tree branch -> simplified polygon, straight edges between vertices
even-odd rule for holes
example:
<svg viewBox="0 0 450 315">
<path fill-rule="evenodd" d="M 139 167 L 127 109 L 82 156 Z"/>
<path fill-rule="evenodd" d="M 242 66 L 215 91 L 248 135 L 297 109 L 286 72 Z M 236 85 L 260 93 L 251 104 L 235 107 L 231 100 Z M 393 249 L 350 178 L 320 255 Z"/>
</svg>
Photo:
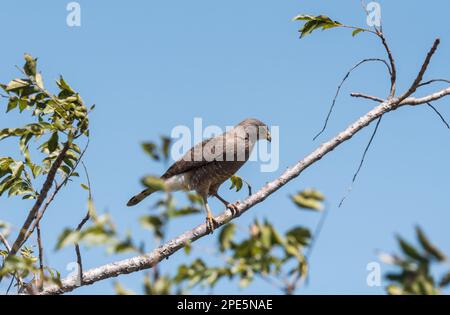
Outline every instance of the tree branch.
<svg viewBox="0 0 450 315">
<path fill-rule="evenodd" d="M 421 105 L 430 102 L 435 101 L 450 94 L 450 87 L 447 88 L 439 91 L 424 97 L 420 98 L 411 97 L 407 98 L 402 101 L 401 101 L 400 105 Z"/>
<path fill-rule="evenodd" d="M 10 252 L 11 248 L 7 240 L 1 232 L 0 233 L 0 242 L 2 242 L 5 247 L 5 249 L 8 251 L 6 252 Z"/>
<path fill-rule="evenodd" d="M 380 38 L 388 56 L 389 62 L 390 60 L 391 76 L 391 87 L 390 91 L 389 98 L 393 98 L 395 95 L 396 85 L 396 81 L 397 75 L 395 61 L 392 53 L 384 35 L 381 31 L 377 31 L 376 35 Z"/>
<path fill-rule="evenodd" d="M 351 93 L 350 96 L 353 97 L 358 98 L 362 98 L 372 100 L 381 103 L 385 101 L 384 99 L 378 97 L 365 94 L 361 93 Z"/>
<path fill-rule="evenodd" d="M 432 57 L 436 51 L 440 43 L 440 39 L 438 37 L 434 42 L 424 61 L 420 70 L 417 76 L 411 86 L 399 99 L 402 101 L 412 95 L 417 89 L 422 81 L 424 75 L 428 67 Z"/>
<path fill-rule="evenodd" d="M 53 201 L 56 196 L 62 187 L 65 186 L 68 181 L 77 169 L 79 164 L 82 160 L 82 159 L 88 148 L 90 139 L 88 137 L 86 145 L 80 155 L 72 170 L 63 180 L 60 184 L 55 183 L 55 189 L 53 192 L 47 200 L 42 208 L 42 210 L 36 214 L 36 217 L 31 227 L 27 232 L 24 237 L 24 241 L 21 243 L 24 243 L 32 234 L 36 228 L 36 227 L 40 222 L 47 209 Z"/>
<path fill-rule="evenodd" d="M 37 234 L 38 253 L 39 261 L 39 269 L 40 273 L 39 278 L 37 281 L 37 290 L 42 291 L 44 282 L 44 271 L 43 252 L 43 247 L 42 242 L 40 225 L 38 224 L 36 228 Z"/>
<path fill-rule="evenodd" d="M 292 167 L 287 170 L 278 178 L 267 184 L 262 188 L 237 206 L 238 212 L 233 216 L 229 210 L 216 217 L 217 228 L 238 217 L 256 205 L 262 202 L 268 197 L 292 180 L 299 176 L 305 169 L 322 159 L 327 154 L 346 141 L 350 139 L 358 132 L 385 114 L 405 104 L 399 104 L 399 98 L 394 98 L 384 102 L 373 109 L 349 126 L 343 131 L 327 142 L 324 143 L 311 153 Z M 187 231 L 150 252 L 146 254 L 101 266 L 84 272 L 83 277 L 83 285 L 89 285 L 102 280 L 151 268 L 164 259 L 168 259 L 173 254 L 187 244 L 195 241 L 200 238 L 209 234 L 205 223 L 191 230 Z M 40 294 L 50 295 L 67 293 L 79 287 L 77 276 L 72 276 L 62 281 L 62 287 L 54 286 L 45 288 Z"/>
<path fill-rule="evenodd" d="M 350 139 L 361 130 L 380 118 L 387 113 L 405 105 L 419 105 L 434 101 L 450 94 L 450 87 L 427 96 L 420 98 L 409 97 L 415 92 L 420 83 L 439 42 L 437 38 L 428 54 L 416 78 L 410 88 L 400 98 L 390 97 L 361 117 L 330 140 L 322 144 L 315 150 L 286 171 L 279 177 L 266 185 L 237 206 L 237 211 L 233 214 L 228 210 L 216 217 L 217 228 L 238 217 L 267 198 L 289 182 L 297 177 L 306 169 L 323 158 L 327 154 L 343 143 Z M 77 275 L 64 279 L 61 286 L 53 285 L 46 288 L 39 294 L 48 295 L 61 294 L 72 291 L 80 286 L 89 285 L 99 281 L 151 268 L 164 259 L 167 259 L 181 248 L 209 234 L 205 223 L 193 228 L 146 254 L 115 262 L 91 269 L 85 272 L 83 276 L 83 283 L 79 284 Z"/>
<path fill-rule="evenodd" d="M 35 203 L 30 211 L 21 229 L 17 238 L 12 246 L 11 250 L 9 255 L 15 255 L 20 248 L 26 240 L 25 237 L 30 226 L 38 213 L 38 212 L 48 193 L 51 188 L 58 169 L 61 165 L 65 157 L 70 145 L 67 141 L 58 155 L 53 164 L 42 187 L 41 191 Z"/>
<path fill-rule="evenodd" d="M 360 61 L 351 68 L 350 69 L 343 78 L 339 84 L 326 117 L 322 129 L 314 136 L 313 140 L 316 140 L 325 130 L 327 126 L 333 110 L 335 106 L 337 98 L 343 85 L 353 71 L 363 64 L 369 62 L 382 62 L 387 68 L 390 76 L 392 79 L 393 73 L 388 63 L 384 59 L 376 58 L 367 58 L 369 59 L 364 59 Z"/>
</svg>

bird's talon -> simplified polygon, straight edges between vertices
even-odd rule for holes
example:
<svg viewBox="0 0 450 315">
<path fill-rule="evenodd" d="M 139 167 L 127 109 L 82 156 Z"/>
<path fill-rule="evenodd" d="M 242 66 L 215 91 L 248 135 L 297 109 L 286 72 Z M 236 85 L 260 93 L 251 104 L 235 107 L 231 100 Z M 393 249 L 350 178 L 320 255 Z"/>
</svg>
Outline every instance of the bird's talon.
<svg viewBox="0 0 450 315">
<path fill-rule="evenodd" d="M 212 217 L 207 217 L 206 219 L 206 223 L 207 231 L 211 234 L 212 234 L 215 228 L 218 224 L 216 220 Z"/>
<path fill-rule="evenodd" d="M 233 204 L 228 204 L 227 207 L 231 212 L 233 216 L 237 214 L 238 212 L 238 205 L 241 203 L 238 201 Z"/>
</svg>

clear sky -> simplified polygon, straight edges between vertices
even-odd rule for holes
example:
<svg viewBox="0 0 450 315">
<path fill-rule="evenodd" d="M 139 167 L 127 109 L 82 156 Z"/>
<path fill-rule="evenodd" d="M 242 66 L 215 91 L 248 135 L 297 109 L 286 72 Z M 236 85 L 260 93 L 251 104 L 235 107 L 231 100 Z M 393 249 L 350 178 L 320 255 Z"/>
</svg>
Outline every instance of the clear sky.
<svg viewBox="0 0 450 315">
<path fill-rule="evenodd" d="M 91 118 L 91 143 L 86 159 L 92 178 L 95 202 L 99 211 L 109 211 L 124 234 L 128 229 L 141 238 L 151 237 L 137 225 L 137 217 L 149 212 L 150 200 L 136 208 L 125 208 L 129 196 L 141 190 L 139 179 L 143 174 L 163 172 L 162 168 L 149 160 L 142 152 L 140 143 L 167 134 L 177 125 L 193 126 L 194 117 L 203 117 L 203 123 L 228 127 L 251 115 L 280 128 L 280 168 L 274 173 L 260 173 L 258 163 L 249 163 L 238 173 L 257 188 L 272 179 L 374 106 L 370 101 L 352 99 L 347 95 L 354 90 L 385 97 L 389 87 L 385 69 L 379 65 L 367 65 L 356 72 L 344 86 L 328 129 L 315 143 L 312 136 L 320 129 L 338 83 L 349 68 L 364 57 L 385 57 L 381 45 L 373 36 L 362 34 L 353 39 L 349 30 L 329 30 L 298 40 L 297 24 L 290 19 L 300 13 L 328 15 L 343 23 L 365 26 L 365 16 L 358 0 L 334 1 L 287 1 L 248 0 L 208 1 L 204 0 L 94 1 L 81 0 L 81 27 L 70 28 L 66 24 L 66 1 L 3 1 L 0 7 L 0 26 L 2 33 L 0 81 L 4 82 L 18 75 L 15 64 L 21 65 L 24 51 L 36 56 L 49 88 L 60 73 L 83 97 L 86 102 L 98 104 Z M 312 258 L 309 285 L 298 290 L 302 294 L 382 294 L 384 287 L 368 287 L 366 265 L 377 260 L 376 250 L 392 251 L 397 250 L 395 233 L 414 238 L 414 225 L 420 224 L 434 243 L 449 254 L 450 196 L 448 189 L 450 146 L 450 133 L 427 107 L 401 108 L 385 117 L 352 193 L 342 208 L 336 208 L 350 182 L 373 127 L 366 129 L 307 170 L 298 178 L 237 220 L 243 232 L 254 218 L 268 218 L 282 231 L 298 224 L 313 228 L 319 219 L 317 214 L 297 210 L 288 199 L 289 194 L 308 187 L 317 187 L 327 196 L 330 213 Z M 441 37 L 442 43 L 426 75 L 426 79 L 450 77 L 449 1 L 381 1 L 384 30 L 397 60 L 400 91 L 409 86 L 434 38 Z M 75 226 L 84 215 L 86 195 L 77 182 L 60 195 L 43 222 L 44 239 L 48 246 L 46 261 L 67 276 L 66 264 L 76 259 L 72 247 L 58 252 L 51 251 L 56 238 L 65 226 Z M 29 205 L 1 197 L 0 218 L 16 224 L 23 221 Z M 213 292 L 267 294 L 280 292 L 258 280 L 245 290 L 238 289 L 236 284 L 223 281 Z M 102 248 L 83 249 L 86 269 L 112 261 Z M 170 225 L 169 238 L 204 221 L 203 215 L 176 220 Z M 114 293 L 111 280 L 75 291 L 79 293 Z M 142 273 L 118 278 L 126 287 L 140 291 Z M 212 237 L 206 237 L 195 243 L 193 257 L 216 245 Z M 20 125 L 24 121 L 14 114 L 1 114 L 0 128 Z M 182 250 L 160 265 L 167 272 L 186 259 Z M 1 156 L 18 149 L 10 140 L 0 144 Z M 233 193 L 223 186 L 222 193 L 230 200 L 245 198 L 245 192 Z M 450 120 L 450 108 L 447 100 L 435 104 Z M 423 94 L 442 87 L 437 85 L 417 92 Z M 222 208 L 217 201 L 211 201 L 216 213 Z"/>
</svg>

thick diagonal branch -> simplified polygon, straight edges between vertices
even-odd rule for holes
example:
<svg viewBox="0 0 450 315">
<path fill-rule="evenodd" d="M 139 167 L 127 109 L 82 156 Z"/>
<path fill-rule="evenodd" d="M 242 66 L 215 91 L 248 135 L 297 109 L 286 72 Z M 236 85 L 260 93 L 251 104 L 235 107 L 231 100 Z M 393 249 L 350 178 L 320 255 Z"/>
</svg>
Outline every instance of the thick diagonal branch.
<svg viewBox="0 0 450 315">
<path fill-rule="evenodd" d="M 264 200 L 292 180 L 299 176 L 304 170 L 320 160 L 327 154 L 346 141 L 350 139 L 361 130 L 387 113 L 393 111 L 402 106 L 427 104 L 450 94 L 450 87 L 427 96 L 420 98 L 410 97 L 416 90 L 422 81 L 423 76 L 439 43 L 437 38 L 428 54 L 416 78 L 410 88 L 399 98 L 391 97 L 386 100 L 357 120 L 330 140 L 322 144 L 315 150 L 286 171 L 279 177 L 266 185 L 257 192 L 247 198 L 244 202 L 239 204 L 235 213 L 227 211 L 215 218 L 218 228 L 236 218 Z M 151 268 L 164 259 L 167 259 L 178 250 L 204 236 L 209 234 L 205 223 L 187 231 L 150 252 L 146 254 L 112 263 L 88 270 L 83 275 L 83 281 L 80 285 L 77 275 L 64 279 L 60 286 L 55 285 L 45 288 L 40 294 L 48 295 L 61 294 L 72 291 L 80 286 L 89 285 L 99 281 Z"/>
<path fill-rule="evenodd" d="M 228 210 L 215 218 L 219 226 L 223 225 L 244 213 L 267 198 L 289 182 L 300 175 L 304 170 L 320 160 L 327 154 L 346 141 L 352 138 L 358 132 L 383 115 L 404 105 L 418 105 L 419 99 L 409 98 L 400 103 L 398 98 L 392 98 L 382 103 L 367 113 L 330 140 L 322 144 L 315 150 L 293 166 L 287 170 L 279 177 L 266 185 L 243 202 L 239 204 L 237 213 L 233 216 Z M 102 280 L 151 268 L 164 259 L 168 259 L 174 253 L 188 244 L 208 234 L 205 223 L 191 230 L 187 231 L 147 254 L 138 256 L 109 264 L 86 271 L 83 275 L 83 285 L 89 285 Z M 63 280 L 61 287 L 55 286 L 48 287 L 40 294 L 61 294 L 72 291 L 78 287 L 77 275 Z M 421 99 L 424 100 L 435 100 L 446 95 L 450 94 L 450 88 Z"/>
</svg>

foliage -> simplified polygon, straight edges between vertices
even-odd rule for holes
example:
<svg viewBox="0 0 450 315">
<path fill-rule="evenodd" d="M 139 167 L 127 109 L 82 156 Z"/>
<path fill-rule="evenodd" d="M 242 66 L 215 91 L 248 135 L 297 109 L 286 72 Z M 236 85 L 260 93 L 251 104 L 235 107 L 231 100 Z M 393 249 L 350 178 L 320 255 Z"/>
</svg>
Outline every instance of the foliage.
<svg viewBox="0 0 450 315">
<path fill-rule="evenodd" d="M 304 247 L 308 245 L 311 235 L 308 229 L 301 227 L 296 227 L 286 232 L 283 236 L 266 220 L 262 223 L 257 220 L 250 226 L 248 235 L 241 240 L 236 240 L 236 225 L 230 223 L 222 228 L 217 240 L 220 254 L 224 261 L 223 266 L 210 267 L 200 258 L 195 259 L 191 264 L 184 264 L 178 267 L 178 271 L 174 279 L 176 283 L 186 283 L 189 290 L 197 285 L 213 288 L 217 282 L 223 278 L 231 279 L 238 278 L 241 287 L 246 287 L 258 276 L 273 281 L 277 280 L 281 283 L 287 282 L 292 278 L 300 279 L 306 277 L 307 263 L 303 251 Z"/>
<path fill-rule="evenodd" d="M 50 94 L 44 87 L 42 76 L 37 70 L 37 60 L 26 53 L 22 72 L 26 78 L 17 78 L 6 84 L 0 84 L 1 88 L 7 93 L 7 113 L 17 109 L 21 113 L 25 111 L 29 111 L 34 121 L 24 126 L 0 129 L 0 140 L 16 137 L 23 160 L 16 160 L 10 156 L 0 157 L 0 195 L 6 193 L 10 196 L 22 195 L 24 199 L 35 199 L 39 192 L 34 188 L 33 181 L 39 177 L 48 173 L 53 163 L 66 143 L 69 149 L 59 170 L 65 176 L 77 176 L 74 169 L 81 152 L 75 140 L 83 135 L 88 137 L 89 129 L 88 110 L 79 94 L 74 91 L 67 83 L 62 76 L 56 83 L 59 90 L 57 95 Z M 31 140 L 40 143 L 37 147 L 43 156 L 41 163 L 33 161 L 30 154 L 30 146 Z"/>
<path fill-rule="evenodd" d="M 25 62 L 22 68 L 18 68 L 23 76 L 0 86 L 5 94 L 1 94 L 2 98 L 6 100 L 6 113 L 26 114 L 30 122 L 24 125 L 0 129 L 0 141 L 13 140 L 17 142 L 19 149 L 19 159 L 12 156 L 0 156 L 0 195 L 7 195 L 7 197 L 20 196 L 24 199 L 37 199 L 43 188 L 38 188 L 42 183 L 42 179 L 48 176 L 54 181 L 55 194 L 73 178 L 79 176 L 76 169 L 84 152 L 80 148 L 81 143 L 89 137 L 89 114 L 95 106 L 87 107 L 81 97 L 65 80 L 62 76 L 56 81 L 57 93 L 52 95 L 45 87 L 42 74 L 38 70 L 37 59 L 28 54 L 24 55 Z M 59 281 L 59 273 L 41 262 L 38 267 L 38 260 L 34 255 L 34 247 L 22 247 L 18 255 L 8 255 L 7 249 L 2 251 L 4 265 L 0 272 L 1 276 L 15 275 L 19 289 L 33 290 L 47 281 L 54 283 Z M 56 177 L 49 174 L 53 166 L 60 157 L 61 164 L 57 163 Z M 38 202 L 36 206 L 43 207 Z"/>
<path fill-rule="evenodd" d="M 398 295 L 407 295 L 412 294 L 431 295 L 440 294 L 442 289 L 450 285 L 450 270 L 438 278 L 434 277 L 431 266 L 436 265 L 445 265 L 450 260 L 437 247 L 430 242 L 423 231 L 420 227 L 416 227 L 416 235 L 419 246 L 414 246 L 398 235 L 397 240 L 401 251 L 401 255 L 395 255 L 383 254 L 381 257 L 384 262 L 394 265 L 399 270 L 385 275 L 386 279 L 390 282 L 386 289 L 389 294 Z"/>
<path fill-rule="evenodd" d="M 307 15 L 301 14 L 293 18 L 293 21 L 305 21 L 305 24 L 299 29 L 300 35 L 300 39 L 310 34 L 314 31 L 320 29 L 324 30 L 339 27 L 343 27 L 353 29 L 352 36 L 355 36 L 361 32 L 370 31 L 366 29 L 358 27 L 350 26 L 345 25 L 337 21 L 333 20 L 327 16 L 321 15 L 315 16 L 311 15 Z"/>
<path fill-rule="evenodd" d="M 317 211 L 321 211 L 325 208 L 324 207 L 322 203 L 325 199 L 324 195 L 318 191 L 314 189 L 306 189 L 306 190 L 299 192 L 295 195 L 291 196 L 291 200 L 300 208 L 312 210 Z"/>
</svg>

